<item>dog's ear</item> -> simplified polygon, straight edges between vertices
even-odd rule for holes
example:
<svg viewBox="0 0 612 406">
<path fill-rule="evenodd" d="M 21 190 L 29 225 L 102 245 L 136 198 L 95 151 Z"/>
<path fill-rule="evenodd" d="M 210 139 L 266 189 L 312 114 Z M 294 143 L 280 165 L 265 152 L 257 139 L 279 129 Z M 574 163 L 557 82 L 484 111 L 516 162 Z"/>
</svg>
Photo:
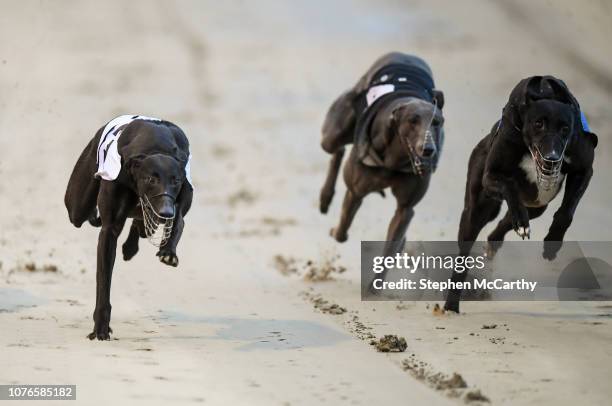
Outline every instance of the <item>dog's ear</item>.
<svg viewBox="0 0 612 406">
<path fill-rule="evenodd" d="M 445 100 L 444 98 L 444 94 L 441 90 L 433 89 L 433 97 L 436 103 L 437 107 L 441 110 L 443 109 Z"/>
<path fill-rule="evenodd" d="M 511 125 L 505 128 L 520 130 L 523 126 L 523 122 L 522 118 L 526 110 L 528 105 L 538 93 L 539 82 L 541 81 L 541 76 L 533 76 L 520 81 L 511 92 L 509 99 L 503 110 L 502 115 L 506 122 Z"/>
<path fill-rule="evenodd" d="M 125 165 L 129 172 L 133 175 L 140 167 L 146 155 L 142 154 L 136 154 L 127 158 L 126 161 Z"/>
<path fill-rule="evenodd" d="M 382 151 L 390 144 L 392 139 L 397 133 L 400 122 L 400 118 L 399 111 L 402 108 L 395 108 L 390 114 L 386 122 L 383 126 L 372 126 L 371 131 L 371 144 L 374 149 L 378 151 Z"/>
<path fill-rule="evenodd" d="M 588 131 L 583 131 L 583 134 L 585 138 L 586 138 L 593 144 L 593 148 L 596 148 L 598 144 L 598 138 L 596 134 Z"/>
<path fill-rule="evenodd" d="M 390 144 L 393 137 L 398 133 L 401 121 L 401 117 L 402 107 L 401 105 L 392 111 L 389 121 L 388 131 L 384 131 L 384 137 L 385 146 Z"/>
<path fill-rule="evenodd" d="M 580 108 L 578 103 L 563 80 L 557 78 L 553 76 L 536 76 L 529 79 L 525 87 L 525 94 L 524 103 L 529 105 L 529 102 L 544 99 L 550 99 L 571 105 L 575 111 L 579 112 Z"/>
<path fill-rule="evenodd" d="M 563 103 L 571 105 L 575 110 L 579 112 L 580 108 L 578 103 L 575 97 L 574 97 L 565 83 L 565 82 L 559 79 L 550 76 L 546 77 L 546 81 L 552 90 L 554 99 L 559 101 Z"/>
<path fill-rule="evenodd" d="M 179 148 L 175 148 L 174 152 L 174 156 L 182 165 L 186 165 L 189 157 L 188 153 L 184 151 Z"/>
<path fill-rule="evenodd" d="M 524 85 L 524 90 L 521 98 L 518 104 L 521 108 L 525 106 L 532 102 L 540 99 L 546 97 L 546 96 L 542 94 L 542 76 L 534 76 L 527 79 Z"/>
</svg>

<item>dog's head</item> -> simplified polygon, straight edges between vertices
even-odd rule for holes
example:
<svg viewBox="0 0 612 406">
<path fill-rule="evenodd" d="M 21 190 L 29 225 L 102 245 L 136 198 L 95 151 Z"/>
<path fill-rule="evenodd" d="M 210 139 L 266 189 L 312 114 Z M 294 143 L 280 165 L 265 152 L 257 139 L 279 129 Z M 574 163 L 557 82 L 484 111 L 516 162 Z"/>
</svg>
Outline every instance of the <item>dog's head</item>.
<svg viewBox="0 0 612 406">
<path fill-rule="evenodd" d="M 392 111 L 389 120 L 389 130 L 387 136 L 384 158 L 385 167 L 392 169 L 398 169 L 411 165 L 414 172 L 420 175 L 429 174 L 435 170 L 441 153 L 444 135 L 443 124 L 444 120 L 440 104 L 433 104 L 423 100 L 415 98 L 398 106 Z"/>
<path fill-rule="evenodd" d="M 522 135 L 523 141 L 528 148 L 537 153 L 538 158 L 546 162 L 556 162 L 562 159 L 566 148 L 572 137 L 576 135 L 577 130 L 576 121 L 576 112 L 572 105 L 555 100 L 547 99 L 539 99 L 531 102 L 523 107 L 522 116 Z"/>
<path fill-rule="evenodd" d="M 597 142 L 597 136 L 583 129 L 580 114 L 580 106 L 563 81 L 551 76 L 535 76 L 521 81 L 517 87 L 512 92 L 509 103 L 504 110 L 504 115 L 512 127 L 521 133 L 521 139 L 515 142 L 522 142 L 530 151 L 537 166 L 543 187 L 557 178 L 560 171 L 565 151 L 574 139 L 580 137 L 588 139 L 596 146 Z"/>
<path fill-rule="evenodd" d="M 127 165 L 138 195 L 143 200 L 149 202 L 151 207 L 158 216 L 162 218 L 173 218 L 175 214 L 175 201 L 180 192 L 186 176 L 185 171 L 185 163 L 180 161 L 172 156 L 160 153 L 148 155 L 140 154 L 130 157 L 127 161 Z"/>
</svg>

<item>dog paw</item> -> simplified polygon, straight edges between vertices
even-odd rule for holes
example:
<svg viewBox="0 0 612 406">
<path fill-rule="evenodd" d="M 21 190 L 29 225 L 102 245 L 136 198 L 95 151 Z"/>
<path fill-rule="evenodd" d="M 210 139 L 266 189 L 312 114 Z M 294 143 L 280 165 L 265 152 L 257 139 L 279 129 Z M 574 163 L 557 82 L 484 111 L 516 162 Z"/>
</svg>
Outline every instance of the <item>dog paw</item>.
<svg viewBox="0 0 612 406">
<path fill-rule="evenodd" d="M 445 303 L 443 310 L 445 312 L 449 312 L 460 313 L 459 308 L 459 301 L 457 300 L 447 300 Z"/>
<path fill-rule="evenodd" d="M 384 278 L 378 277 L 373 279 L 372 279 L 367 290 L 367 294 L 370 296 L 380 296 L 382 295 L 382 291 L 381 289 L 377 289 L 374 287 L 376 282 L 379 281 L 381 286 L 383 281 L 384 283 Z"/>
<path fill-rule="evenodd" d="M 524 240 L 525 238 L 530 239 L 530 231 L 529 216 L 526 208 L 521 206 L 516 209 L 511 211 L 512 221 L 512 225 L 515 232 Z"/>
<path fill-rule="evenodd" d="M 109 325 L 106 325 L 102 326 L 96 326 L 94 327 L 94 331 L 87 336 L 90 340 L 92 340 L 96 339 L 100 341 L 110 340 L 110 334 L 112 334 L 112 330 Z"/>
<path fill-rule="evenodd" d="M 502 244 L 502 241 L 487 241 L 484 252 L 484 255 L 487 259 L 492 260 L 495 256 Z"/>
<path fill-rule="evenodd" d="M 559 250 L 561 249 L 562 245 L 562 241 L 549 241 L 545 240 L 544 243 L 544 247 L 542 255 L 544 259 L 551 261 L 555 259 Z"/>
<path fill-rule="evenodd" d="M 336 228 L 332 228 L 330 231 L 330 236 L 334 238 L 337 242 L 342 243 L 348 240 L 348 235 L 345 233 L 340 233 Z"/>
<path fill-rule="evenodd" d="M 160 261 L 161 262 L 165 264 L 173 267 L 177 267 L 179 262 L 179 260 L 176 254 L 172 252 L 164 250 L 160 250 L 156 255 L 157 255 Z"/>
<path fill-rule="evenodd" d="M 134 257 L 137 253 L 139 249 L 138 244 L 128 244 L 127 242 L 122 245 L 123 260 L 128 261 Z"/>
<path fill-rule="evenodd" d="M 520 237 L 524 240 L 525 238 L 530 239 L 530 227 L 528 226 L 526 227 L 520 226 L 515 229 L 515 230 L 519 237 Z"/>
<path fill-rule="evenodd" d="M 333 197 L 334 196 L 334 192 L 333 191 L 330 193 L 322 192 L 320 196 L 320 203 L 319 207 L 320 213 L 325 214 L 327 213 Z"/>
</svg>

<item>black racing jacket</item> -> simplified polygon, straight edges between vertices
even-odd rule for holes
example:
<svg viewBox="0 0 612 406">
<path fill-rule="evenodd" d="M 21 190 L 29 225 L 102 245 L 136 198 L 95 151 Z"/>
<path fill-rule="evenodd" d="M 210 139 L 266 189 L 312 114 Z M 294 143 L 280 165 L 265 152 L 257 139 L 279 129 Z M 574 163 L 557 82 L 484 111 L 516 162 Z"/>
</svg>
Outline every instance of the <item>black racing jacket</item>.
<svg viewBox="0 0 612 406">
<path fill-rule="evenodd" d="M 381 166 L 382 160 L 371 146 L 370 128 L 378 112 L 395 104 L 400 105 L 408 98 L 418 98 L 434 104 L 434 91 L 435 85 L 431 72 L 421 59 L 407 55 L 403 55 L 402 61 L 395 61 L 384 65 L 376 70 L 369 77 L 369 84 L 362 83 L 362 88 L 353 101 L 353 108 L 356 114 L 356 123 L 354 137 L 354 145 L 358 150 L 358 156 L 363 163 L 370 166 Z"/>
</svg>

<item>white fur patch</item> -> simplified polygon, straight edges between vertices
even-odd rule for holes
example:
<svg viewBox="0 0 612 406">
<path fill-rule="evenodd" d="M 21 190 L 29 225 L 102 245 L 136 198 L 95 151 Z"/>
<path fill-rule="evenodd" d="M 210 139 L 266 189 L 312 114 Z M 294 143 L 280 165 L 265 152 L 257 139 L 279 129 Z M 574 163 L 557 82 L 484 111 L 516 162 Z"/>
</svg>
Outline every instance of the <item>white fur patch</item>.
<svg viewBox="0 0 612 406">
<path fill-rule="evenodd" d="M 535 163 L 530 154 L 525 154 L 519 165 L 522 170 L 524 171 L 529 182 L 532 183 L 537 184 L 537 171 Z"/>
<path fill-rule="evenodd" d="M 525 173 L 527 180 L 537 186 L 538 192 L 537 202 L 539 206 L 543 206 L 549 203 L 557 194 L 565 176 L 565 175 L 561 173 L 556 184 L 548 190 L 543 189 L 538 182 L 538 177 L 536 165 L 531 155 L 525 154 L 519 165 L 519 166 Z"/>
</svg>

